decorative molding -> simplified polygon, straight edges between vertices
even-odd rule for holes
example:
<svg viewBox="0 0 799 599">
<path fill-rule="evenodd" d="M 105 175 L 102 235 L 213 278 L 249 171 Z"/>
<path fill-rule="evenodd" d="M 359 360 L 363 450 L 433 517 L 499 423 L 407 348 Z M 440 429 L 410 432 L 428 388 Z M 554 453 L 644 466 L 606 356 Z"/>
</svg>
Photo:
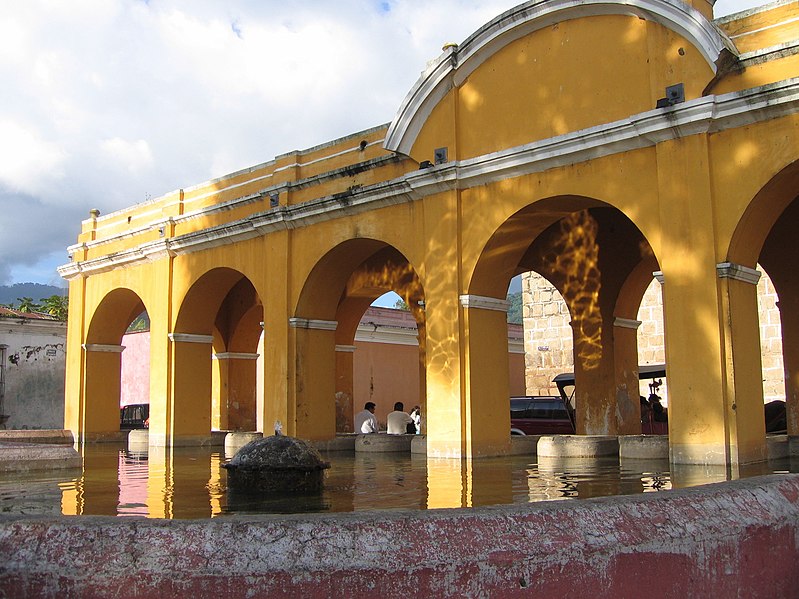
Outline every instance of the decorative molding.
<svg viewBox="0 0 799 599">
<path fill-rule="evenodd" d="M 665 283 L 665 279 L 664 275 L 662 271 L 655 271 L 652 273 L 654 278 L 661 284 L 659 285 L 664 285 Z"/>
<path fill-rule="evenodd" d="M 615 327 L 637 330 L 642 323 L 642 321 L 635 320 L 618 317 L 615 317 L 613 325 Z"/>
<path fill-rule="evenodd" d="M 727 278 L 755 285 L 757 285 L 761 276 L 760 271 L 741 265 L 728 262 L 716 264 L 717 274 L 719 278 Z"/>
<path fill-rule="evenodd" d="M 117 353 L 121 354 L 125 350 L 126 346 L 109 344 L 82 344 L 81 346 L 83 350 L 87 352 L 110 353 Z"/>
<path fill-rule="evenodd" d="M 697 48 L 714 72 L 722 53 L 738 54 L 732 41 L 698 11 L 680 0 L 546 0 L 531 0 L 503 13 L 478 30 L 459 45 L 447 45 L 440 56 L 431 62 L 406 96 L 388 130 L 384 147 L 389 150 L 409 155 L 418 135 L 434 108 L 452 88 L 461 84 L 485 61 L 509 44 L 529 34 L 567 20 L 604 15 L 627 15 L 658 23 L 684 37 Z"/>
<path fill-rule="evenodd" d="M 338 343 L 335 347 L 335 352 L 342 353 L 353 353 L 356 351 L 356 347 L 353 345 L 338 345 Z"/>
<path fill-rule="evenodd" d="M 510 302 L 496 298 L 473 295 L 461 295 L 459 298 L 461 306 L 466 309 L 480 309 L 503 312 L 507 313 L 510 306 Z"/>
<path fill-rule="evenodd" d="M 579 163 L 601 157 L 653 146 L 661 142 L 704 132 L 716 132 L 771 119 L 799 111 L 799 77 L 764 86 L 715 96 L 706 96 L 670 107 L 651 110 L 617 121 L 457 162 L 451 162 L 427 169 L 412 171 L 396 179 L 291 206 L 282 206 L 241 219 L 187 234 L 143 244 L 134 248 L 87 260 L 68 263 L 57 270 L 66 280 L 81 275 L 87 276 L 143 261 L 189 253 L 238 242 L 274 231 L 298 228 L 393 205 L 412 202 L 436 192 L 474 187 L 497 180 L 542 172 L 565 165 Z M 94 249 L 103 243 L 121 240 L 123 235 L 94 242 L 69 246 L 70 255 Z"/>
<path fill-rule="evenodd" d="M 289 319 L 289 327 L 297 329 L 305 329 L 318 330 L 335 331 L 337 327 L 337 321 L 320 320 L 300 318 L 295 317 Z"/>
<path fill-rule="evenodd" d="M 371 343 L 381 343 L 397 345 L 414 346 L 418 346 L 418 330 L 414 328 L 407 328 L 379 325 L 376 327 L 371 323 L 359 324 L 354 338 L 356 342 Z"/>
<path fill-rule="evenodd" d="M 212 359 L 221 360 L 230 360 L 234 359 L 245 360 L 257 360 L 260 354 L 254 353 L 226 352 L 219 353 L 215 353 L 212 355 Z"/>
<path fill-rule="evenodd" d="M 184 333 L 169 333 L 168 336 L 169 340 L 174 343 L 186 343 L 209 344 L 213 343 L 213 336 L 209 335 L 205 335 Z"/>
</svg>

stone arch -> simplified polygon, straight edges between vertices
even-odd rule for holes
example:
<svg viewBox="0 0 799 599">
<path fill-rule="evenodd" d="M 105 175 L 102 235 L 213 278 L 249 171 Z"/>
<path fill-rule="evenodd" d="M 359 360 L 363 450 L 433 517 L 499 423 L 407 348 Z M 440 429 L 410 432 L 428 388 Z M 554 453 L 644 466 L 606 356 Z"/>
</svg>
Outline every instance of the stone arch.
<svg viewBox="0 0 799 599">
<path fill-rule="evenodd" d="M 572 320 L 575 371 L 578 392 L 576 399 L 578 432 L 595 434 L 640 433 L 637 375 L 637 348 L 635 330 L 632 324 L 642 297 L 658 263 L 652 248 L 639 228 L 621 211 L 597 199 L 573 196 L 560 196 L 531 204 L 520 210 L 499 227 L 485 246 L 470 282 L 469 291 L 475 295 L 487 294 L 496 301 L 511 275 L 525 271 L 535 271 L 551 282 L 566 301 Z"/>
<path fill-rule="evenodd" d="M 339 411 L 352 410 L 352 388 L 353 346 L 356 329 L 363 314 L 373 301 L 388 291 L 395 291 L 405 300 L 415 317 L 419 333 L 420 364 L 424 364 L 424 292 L 416 269 L 402 253 L 387 243 L 372 239 L 353 239 L 341 243 L 326 253 L 316 264 L 307 277 L 298 300 L 294 318 L 290 321 L 295 355 L 295 424 L 298 435 L 313 438 L 329 438 L 335 433 L 336 427 L 342 428 L 349 424 L 343 413 L 336 414 L 335 398 L 339 403 Z"/>
<path fill-rule="evenodd" d="M 557 27 L 560 23 L 588 17 L 622 15 L 656 23 L 684 38 L 696 49 L 708 66 L 712 76 L 725 62 L 738 54 L 733 43 L 699 11 L 685 3 L 644 0 L 633 3 L 616 0 L 549 0 L 545 2 L 531 0 L 503 13 L 475 32 L 460 45 L 448 44 L 438 58 L 430 63 L 407 95 L 388 131 L 384 145 L 387 149 L 409 155 L 419 134 L 435 108 L 453 87 L 458 87 L 488 59 L 516 40 L 546 28 Z"/>
<path fill-rule="evenodd" d="M 122 339 L 125 332 L 134 319 L 145 310 L 144 302 L 137 293 L 127 288 L 116 288 L 107 293 L 98 304 L 91 316 L 86 335 L 86 343 L 82 345 L 84 364 L 84 390 L 79 408 L 79 428 L 84 439 L 107 436 L 120 429 L 120 397 L 121 389 Z"/>
<path fill-rule="evenodd" d="M 758 305 L 755 297 L 758 275 L 756 269 L 758 265 L 768 274 L 777 293 L 781 327 L 788 434 L 799 434 L 799 319 L 796 315 L 799 308 L 799 279 L 795 267 L 799 254 L 796 243 L 796 225 L 799 221 L 799 159 L 781 170 L 763 186 L 748 205 L 732 237 L 726 261 L 718 266 L 722 284 L 728 285 L 730 325 L 728 335 L 733 346 L 732 377 L 742 385 L 755 371 L 760 381 L 763 364 L 759 359 L 745 361 L 745 356 L 761 356 L 760 336 L 754 334 L 758 327 Z M 735 393 L 742 397 L 736 401 L 754 414 L 759 408 L 760 403 L 749 399 L 750 393 Z M 762 399 L 762 389 L 754 396 Z"/>
<path fill-rule="evenodd" d="M 262 329 L 263 305 L 253 283 L 242 272 L 226 267 L 217 267 L 199 275 L 183 297 L 175 321 L 174 332 L 170 336 L 170 350 L 173 372 L 172 393 L 165 412 L 166 435 L 188 444 L 206 439 L 213 427 L 238 430 L 255 430 L 257 420 L 257 349 Z"/>
</svg>

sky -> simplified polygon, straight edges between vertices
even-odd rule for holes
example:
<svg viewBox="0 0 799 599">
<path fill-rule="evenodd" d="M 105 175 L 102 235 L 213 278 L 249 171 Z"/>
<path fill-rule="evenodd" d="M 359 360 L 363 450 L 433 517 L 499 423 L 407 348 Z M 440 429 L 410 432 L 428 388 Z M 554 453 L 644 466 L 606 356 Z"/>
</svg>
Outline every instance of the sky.
<svg viewBox="0 0 799 599">
<path fill-rule="evenodd" d="M 94 207 L 104 214 L 272 159 L 277 155 L 313 146 L 390 121 L 428 61 L 438 56 L 445 42 L 459 42 L 495 16 L 519 3 L 515 0 L 143 0 L 5 0 L 0 16 L 0 196 L 0 285 L 24 282 L 65 285 L 55 268 L 68 262 L 67 247 L 76 243 L 80 224 Z M 761 0 L 717 0 L 716 17 L 762 4 Z"/>
</svg>

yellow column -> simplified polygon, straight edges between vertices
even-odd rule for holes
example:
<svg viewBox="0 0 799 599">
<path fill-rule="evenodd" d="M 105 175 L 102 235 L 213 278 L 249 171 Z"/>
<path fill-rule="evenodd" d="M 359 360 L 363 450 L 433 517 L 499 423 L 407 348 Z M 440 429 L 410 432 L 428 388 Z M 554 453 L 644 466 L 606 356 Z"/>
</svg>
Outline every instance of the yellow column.
<svg viewBox="0 0 799 599">
<path fill-rule="evenodd" d="M 731 263 L 717 264 L 723 318 L 726 400 L 724 407 L 725 423 L 731 464 L 743 464 L 767 460 L 765 429 L 757 288 L 760 273 L 754 269 Z"/>
<path fill-rule="evenodd" d="M 335 438 L 335 331 L 337 323 L 333 321 L 306 319 L 297 317 L 289 320 L 294 360 L 296 367 L 294 379 L 295 415 L 296 437 L 315 441 Z"/>
<path fill-rule="evenodd" d="M 76 440 L 82 439 L 83 431 L 83 411 L 84 405 L 85 363 L 82 353 L 68 351 L 66 357 L 64 428 L 72 431 Z M 85 341 L 84 325 L 85 321 L 85 277 L 74 277 L 69 284 L 69 307 L 67 334 L 67 348 L 79 348 Z"/>
<path fill-rule="evenodd" d="M 510 429 L 507 318 L 508 302 L 500 299 L 463 294 L 460 298 L 463 314 L 464 336 L 464 364 L 465 382 L 463 410 L 466 456 L 471 457 L 502 455 L 507 454 L 510 448 Z"/>
<path fill-rule="evenodd" d="M 619 435 L 641 434 L 641 424 L 640 397 L 638 371 L 637 340 L 637 330 L 641 323 L 640 321 L 616 317 L 614 324 L 614 346 L 615 368 L 617 427 Z"/>
<path fill-rule="evenodd" d="M 336 432 L 353 432 L 353 413 L 360 410 L 353 410 L 353 397 L 354 389 L 353 374 L 355 345 L 339 345 L 335 346 L 336 356 L 336 391 L 335 395 L 336 405 Z"/>
<path fill-rule="evenodd" d="M 83 416 L 80 428 L 82 440 L 90 440 L 104 437 L 119 431 L 120 425 L 120 413 L 119 408 L 121 365 L 121 356 L 124 346 L 105 344 L 84 344 L 82 347 L 84 355 L 84 370 L 86 377 L 81 409 Z"/>
<path fill-rule="evenodd" d="M 166 435 L 163 437 L 150 431 L 150 445 L 195 445 L 207 442 L 211 428 L 211 345 L 213 340 L 212 336 L 186 333 L 171 333 L 169 337 L 171 344 L 172 385 L 171 404 L 167 406 L 166 423 Z"/>
<path fill-rule="evenodd" d="M 255 366 L 259 356 L 255 353 L 229 352 L 215 354 L 216 360 L 220 362 L 220 370 L 225 373 L 224 383 L 227 387 L 227 393 L 222 394 L 227 401 L 221 403 L 222 418 L 226 423 L 226 428 L 231 430 L 246 431 L 252 431 L 256 430 L 255 411 L 256 375 Z"/>
</svg>

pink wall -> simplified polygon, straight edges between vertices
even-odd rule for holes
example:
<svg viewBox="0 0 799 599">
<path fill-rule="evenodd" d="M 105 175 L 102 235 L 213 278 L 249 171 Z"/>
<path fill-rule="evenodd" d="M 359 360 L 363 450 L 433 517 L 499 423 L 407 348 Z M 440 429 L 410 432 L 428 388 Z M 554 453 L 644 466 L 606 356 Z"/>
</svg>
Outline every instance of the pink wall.
<svg viewBox="0 0 799 599">
<path fill-rule="evenodd" d="M 150 359 L 150 332 L 137 332 L 124 335 L 121 343 L 125 348 L 122 354 L 121 367 L 121 389 L 120 406 L 135 404 L 149 403 Z"/>
</svg>

